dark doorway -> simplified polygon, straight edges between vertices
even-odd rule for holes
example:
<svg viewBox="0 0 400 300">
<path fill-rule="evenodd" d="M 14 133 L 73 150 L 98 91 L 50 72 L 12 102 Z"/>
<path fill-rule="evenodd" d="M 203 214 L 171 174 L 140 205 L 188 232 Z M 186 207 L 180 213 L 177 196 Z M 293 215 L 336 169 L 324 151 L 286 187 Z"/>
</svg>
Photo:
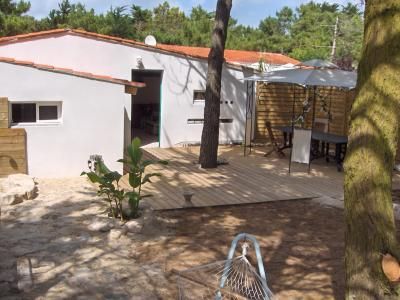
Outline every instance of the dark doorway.
<svg viewBox="0 0 400 300">
<path fill-rule="evenodd" d="M 132 70 L 132 80 L 145 83 L 147 87 L 138 90 L 136 95 L 132 96 L 131 131 L 132 138 L 137 137 L 141 139 L 143 147 L 159 147 L 161 104 L 161 87 L 163 71 L 161 70 Z"/>
</svg>

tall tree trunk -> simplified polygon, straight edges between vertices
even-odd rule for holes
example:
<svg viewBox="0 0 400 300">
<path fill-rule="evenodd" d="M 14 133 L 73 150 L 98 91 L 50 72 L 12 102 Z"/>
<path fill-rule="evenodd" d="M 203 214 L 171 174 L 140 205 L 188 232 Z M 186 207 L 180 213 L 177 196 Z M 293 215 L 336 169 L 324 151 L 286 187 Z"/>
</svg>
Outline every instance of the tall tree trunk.
<svg viewBox="0 0 400 300">
<path fill-rule="evenodd" d="M 206 88 L 205 97 L 204 123 L 201 140 L 200 156 L 199 161 L 202 168 L 213 168 L 217 167 L 217 159 L 219 135 L 220 102 L 221 84 L 221 76 L 224 59 L 224 52 L 231 7 L 232 7 L 232 0 L 218 0 L 216 11 L 214 30 L 212 34 L 212 42 L 210 52 L 208 58 L 208 67 Z"/>
<path fill-rule="evenodd" d="M 345 245 L 346 299 L 384 299 L 393 297 L 397 294 L 383 273 L 381 267 L 382 254 L 390 253 L 399 259 L 400 255 L 395 233 L 395 227 L 391 194 L 392 186 L 392 173 L 397 146 L 400 114 L 399 106 L 400 102 L 400 0 L 366 0 L 363 54 L 358 71 L 357 95 L 352 108 L 348 151 L 345 163 Z"/>
</svg>

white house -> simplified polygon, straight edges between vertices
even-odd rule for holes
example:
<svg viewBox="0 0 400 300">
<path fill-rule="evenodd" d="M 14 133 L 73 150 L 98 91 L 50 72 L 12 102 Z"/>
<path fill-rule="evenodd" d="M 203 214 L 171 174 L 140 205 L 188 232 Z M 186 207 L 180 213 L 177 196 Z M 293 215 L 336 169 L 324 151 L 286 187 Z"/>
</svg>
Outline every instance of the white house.
<svg viewBox="0 0 400 300">
<path fill-rule="evenodd" d="M 170 147 L 190 143 L 199 143 L 201 136 L 204 108 L 204 95 L 206 79 L 208 48 L 160 45 L 152 46 L 139 42 L 77 30 L 61 29 L 10 37 L 0 38 L 0 97 L 9 97 L 12 125 L 27 129 L 28 171 L 35 176 L 73 176 L 79 174 L 91 154 L 101 154 L 107 163 L 114 169 L 121 171 L 122 166 L 114 162 L 122 156 L 124 144 L 134 136 L 139 136 L 147 143 L 162 147 Z M 241 66 L 254 63 L 259 54 L 248 51 L 227 51 L 222 77 L 220 139 L 221 143 L 241 142 L 244 138 L 246 95 L 243 79 L 251 70 Z M 40 116 L 41 110 L 48 110 L 50 114 L 57 114 L 57 120 L 33 122 L 18 118 L 24 110 L 27 115 L 33 108 L 33 103 L 37 112 L 36 117 Z M 280 64 L 293 63 L 292 59 L 280 54 L 268 54 L 271 63 Z M 126 94 L 124 86 L 139 88 L 136 95 Z"/>
<path fill-rule="evenodd" d="M 112 169 L 122 170 L 122 165 L 116 161 L 123 157 L 124 146 L 129 142 L 125 129 L 125 107 L 129 106 L 131 101 L 131 95 L 124 92 L 130 89 L 142 88 L 143 84 L 64 69 L 46 65 L 37 65 L 24 61 L 18 61 L 0 58 L 0 92 L 10 98 L 10 111 L 13 127 L 24 127 L 27 133 L 27 148 L 28 170 L 31 175 L 47 177 L 74 176 L 79 175 L 81 170 L 86 169 L 88 159 L 91 154 L 101 154 Z"/>
</svg>

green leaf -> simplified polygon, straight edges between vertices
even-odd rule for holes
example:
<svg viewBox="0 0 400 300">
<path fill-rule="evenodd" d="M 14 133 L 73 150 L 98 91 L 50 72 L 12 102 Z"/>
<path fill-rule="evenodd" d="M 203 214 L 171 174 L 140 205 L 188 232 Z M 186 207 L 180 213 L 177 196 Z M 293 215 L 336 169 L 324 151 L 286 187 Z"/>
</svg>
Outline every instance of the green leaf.
<svg viewBox="0 0 400 300">
<path fill-rule="evenodd" d="M 130 166 L 131 164 L 131 168 L 137 168 L 138 165 L 142 158 L 142 152 L 140 148 L 141 144 L 141 142 L 139 138 L 134 138 L 130 146 L 128 146 L 128 153 L 131 161 Z"/>
<path fill-rule="evenodd" d="M 128 192 L 124 195 L 128 196 L 128 201 L 130 206 L 132 210 L 135 210 L 139 201 L 140 201 L 140 197 L 138 193 L 134 192 Z"/>
<path fill-rule="evenodd" d="M 135 189 L 136 188 L 141 184 L 141 180 L 140 176 L 136 175 L 138 174 L 133 173 L 129 173 L 129 176 L 128 177 L 130 186 Z"/>
<path fill-rule="evenodd" d="M 151 182 L 150 178 L 155 176 L 156 177 L 161 177 L 161 174 L 159 173 L 151 173 L 147 174 L 143 177 L 142 182 L 142 184 L 145 184 L 147 182 Z"/>
<path fill-rule="evenodd" d="M 121 179 L 122 175 L 115 171 L 113 172 L 111 172 L 104 175 L 105 178 L 111 182 L 115 181 L 117 182 Z"/>
<path fill-rule="evenodd" d="M 92 172 L 88 172 L 90 173 L 85 173 L 91 182 L 96 183 L 105 184 L 105 180 L 96 174 L 97 173 Z"/>
<path fill-rule="evenodd" d="M 129 160 L 124 159 L 120 159 L 116 161 L 122 163 L 126 164 L 130 164 L 132 162 Z"/>
<path fill-rule="evenodd" d="M 111 173 L 110 169 L 108 168 L 102 160 L 98 160 L 100 161 L 97 161 L 97 166 L 100 174 L 104 174 Z"/>
<path fill-rule="evenodd" d="M 145 168 L 150 165 L 159 164 L 164 165 L 168 165 L 168 161 L 164 160 L 155 161 L 149 160 L 144 160 L 142 163 L 142 167 Z"/>
</svg>

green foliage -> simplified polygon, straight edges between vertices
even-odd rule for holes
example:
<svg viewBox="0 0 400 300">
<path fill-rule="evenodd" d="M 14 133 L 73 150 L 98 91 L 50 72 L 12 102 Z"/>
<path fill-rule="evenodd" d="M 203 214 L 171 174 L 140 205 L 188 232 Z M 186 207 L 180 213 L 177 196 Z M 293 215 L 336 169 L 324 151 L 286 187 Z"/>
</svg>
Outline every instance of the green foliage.
<svg viewBox="0 0 400 300">
<path fill-rule="evenodd" d="M 299 60 L 306 60 L 314 58 L 329 59 L 333 40 L 334 26 L 337 17 L 339 18 L 336 57 L 336 61 L 348 57 L 353 61 L 358 62 L 360 55 L 363 30 L 363 22 L 357 6 L 350 4 L 340 9 L 338 4 L 318 3 L 310 2 L 299 6 L 301 7 L 297 8 L 297 16 L 291 27 L 292 44 L 291 51 L 288 53 Z"/>
<path fill-rule="evenodd" d="M 167 165 L 167 161 L 160 161 L 144 160 L 141 148 L 141 142 L 139 138 L 135 138 L 127 149 L 127 159 L 121 159 L 117 161 L 127 165 L 129 169 L 128 176 L 128 180 L 132 189 L 126 192 L 119 184 L 122 175 L 115 171 L 110 171 L 102 160 L 96 160 L 96 172 L 82 172 L 81 175 L 86 175 L 91 182 L 98 184 L 98 196 L 104 196 L 109 205 L 109 213 L 115 218 L 119 217 L 122 221 L 126 218 L 135 218 L 139 216 L 139 206 L 140 200 L 147 197 L 151 197 L 151 195 L 142 195 L 142 186 L 147 183 L 151 183 L 151 178 L 161 176 L 161 173 L 145 173 L 145 169 L 152 164 L 160 164 Z M 123 209 L 123 202 L 127 200 L 130 208 L 129 216 Z"/>
<path fill-rule="evenodd" d="M 35 31 L 36 27 L 36 22 L 33 17 L 22 15 L 29 11 L 30 7 L 30 2 L 21 1 L 17 2 L 9 0 L 0 0 L 0 36 L 13 35 Z"/>
<path fill-rule="evenodd" d="M 147 35 L 151 33 L 152 23 L 152 11 L 147 9 L 142 9 L 140 6 L 136 5 L 132 5 L 131 10 L 131 15 L 133 26 L 133 32 L 136 39 L 143 41 Z"/>
<path fill-rule="evenodd" d="M 29 2 L 23 1 L 16 2 L 11 0 L 0 0 L 0 13 L 4 14 L 5 15 L 13 15 L 20 16 L 25 13 L 29 11 L 30 7 L 31 6 Z"/>
<path fill-rule="evenodd" d="M 166 1 L 151 9 L 144 9 L 138 5 L 111 7 L 105 14 L 96 14 L 93 9 L 87 9 L 82 3 L 63 0 L 59 3 L 58 8 L 50 11 L 48 16 L 38 21 L 25 14 L 29 11 L 30 3 L 25 1 L 0 0 L 0 36 L 16 34 L 58 28 L 66 28 L 79 29 L 143 41 L 146 36 L 150 34 L 154 35 L 159 43 L 187 45 L 209 47 L 215 12 L 209 12 L 200 6 L 193 7 L 188 16 L 177 7 L 173 7 Z M 361 46 L 363 34 L 363 20 L 359 9 L 356 5 L 349 3 L 343 6 L 326 2 L 318 3 L 312 1 L 301 5 L 294 10 L 288 7 L 284 7 L 273 16 L 269 16 L 262 20 L 257 28 L 241 25 L 234 18 L 230 19 L 226 49 L 237 49 L 276 52 L 287 54 L 300 60 L 315 58 L 329 59 L 333 38 L 334 25 L 337 17 L 339 18 L 339 27 L 337 41 L 336 61 L 339 65 L 357 63 L 360 58 Z"/>
<path fill-rule="evenodd" d="M 119 188 L 119 182 L 122 177 L 122 175 L 117 172 L 110 171 L 106 166 L 102 160 L 96 161 L 97 168 L 97 172 L 82 172 L 81 175 L 86 175 L 90 181 L 99 185 L 98 192 L 98 196 L 104 196 L 109 205 L 109 214 L 115 218 L 119 217 L 124 221 L 124 216 L 122 208 L 122 204 L 125 197 L 124 189 Z"/>
<path fill-rule="evenodd" d="M 132 144 L 128 146 L 127 151 L 127 159 L 122 159 L 118 161 L 125 164 L 126 164 L 129 169 L 128 174 L 128 181 L 132 189 L 132 191 L 126 193 L 129 203 L 133 218 L 136 217 L 138 213 L 139 205 L 140 200 L 146 197 L 150 197 L 152 195 L 142 195 L 142 185 L 147 183 L 151 183 L 151 178 L 162 176 L 158 173 L 144 173 L 147 167 L 153 164 L 161 164 L 165 165 L 169 164 L 165 161 L 159 160 L 160 161 L 144 160 L 142 151 L 140 147 L 141 146 L 141 142 L 139 138 L 132 139 Z"/>
</svg>

